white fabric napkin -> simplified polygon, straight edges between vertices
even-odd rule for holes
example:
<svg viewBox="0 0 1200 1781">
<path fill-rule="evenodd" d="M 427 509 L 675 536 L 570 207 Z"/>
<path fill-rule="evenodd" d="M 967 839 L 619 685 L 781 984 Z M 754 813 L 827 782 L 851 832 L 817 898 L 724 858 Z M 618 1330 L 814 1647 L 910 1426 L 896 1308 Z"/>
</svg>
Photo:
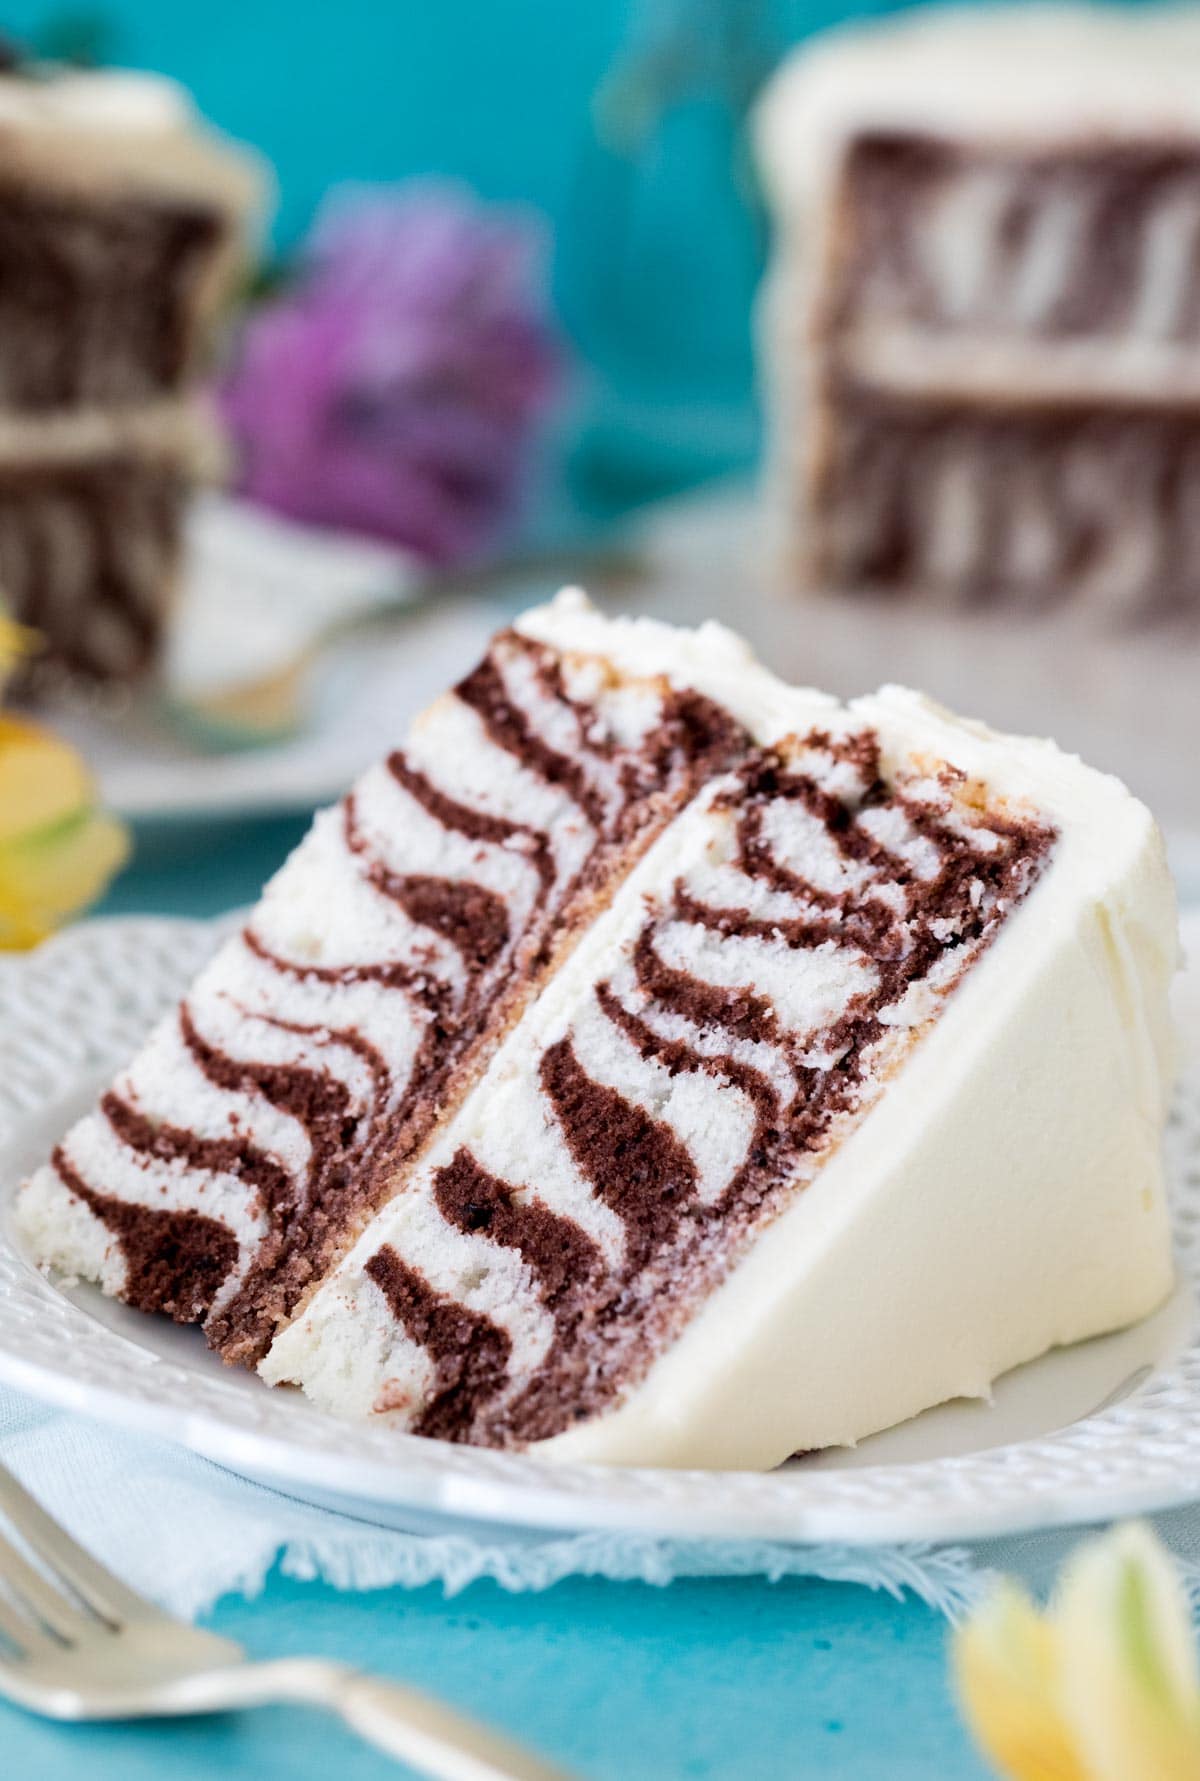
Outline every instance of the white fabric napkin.
<svg viewBox="0 0 1200 1781">
<path fill-rule="evenodd" d="M 255 1595 L 276 1563 L 290 1578 L 323 1580 L 345 1591 L 441 1583 L 448 1595 L 483 1577 L 513 1591 L 542 1590 L 571 1575 L 664 1585 L 676 1578 L 720 1575 L 803 1576 L 861 1584 L 897 1596 L 912 1594 L 954 1619 L 986 1590 L 997 1571 L 1015 1572 L 1043 1594 L 1080 1531 L 1070 1530 L 957 1546 L 910 1545 L 869 1548 L 724 1541 L 688 1542 L 624 1534 L 539 1535 L 479 1530 L 406 1532 L 383 1529 L 297 1500 L 237 1477 L 181 1448 L 125 1434 L 0 1390 L 0 1459 L 78 1540 L 138 1590 L 176 1614 L 194 1618 L 227 1594 Z M 1200 1505 L 1159 1516 L 1154 1524 L 1180 1561 L 1193 1602 L 1200 1608 Z"/>
</svg>

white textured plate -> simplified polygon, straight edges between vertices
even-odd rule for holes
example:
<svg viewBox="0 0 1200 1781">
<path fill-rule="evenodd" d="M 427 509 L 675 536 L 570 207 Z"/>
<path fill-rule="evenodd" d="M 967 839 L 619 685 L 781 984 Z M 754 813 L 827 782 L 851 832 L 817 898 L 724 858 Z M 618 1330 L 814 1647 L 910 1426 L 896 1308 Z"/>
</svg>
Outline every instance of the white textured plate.
<svg viewBox="0 0 1200 1781">
<path fill-rule="evenodd" d="M 378 1521 L 411 1526 L 428 1517 L 458 1516 L 514 1528 L 615 1528 L 672 1534 L 864 1543 L 971 1537 L 1159 1509 L 1200 1495 L 1200 1341 L 1192 1314 L 1200 1275 L 1200 974 L 1193 969 L 1179 996 L 1187 1063 L 1169 1139 L 1181 1281 L 1172 1302 L 1136 1329 L 1051 1355 L 1001 1380 L 993 1404 L 947 1405 L 848 1451 L 830 1451 L 765 1475 L 550 1467 L 536 1460 L 457 1447 L 329 1419 L 293 1393 L 268 1391 L 254 1377 L 227 1371 L 196 1335 L 105 1301 L 93 1289 L 48 1281 L 33 1268 L 14 1239 L 10 1214 L 14 1187 L 176 995 L 215 944 L 218 926 L 144 919 L 86 924 L 27 957 L 0 962 L 0 1379 L 61 1406 L 180 1442 L 235 1470 Z M 1200 953 L 1200 918 L 1192 917 L 1193 952 Z"/>
</svg>

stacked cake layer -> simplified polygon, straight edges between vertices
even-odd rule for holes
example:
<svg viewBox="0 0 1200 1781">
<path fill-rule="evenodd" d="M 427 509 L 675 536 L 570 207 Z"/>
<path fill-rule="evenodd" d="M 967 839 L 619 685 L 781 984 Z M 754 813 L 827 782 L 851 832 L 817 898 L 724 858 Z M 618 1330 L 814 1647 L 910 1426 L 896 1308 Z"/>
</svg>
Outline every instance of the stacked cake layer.
<svg viewBox="0 0 1200 1781">
<path fill-rule="evenodd" d="M 1195 542 L 1200 465 L 1200 276 L 1200 108 L 1195 99 L 1200 31 L 1183 9 L 1062 8 L 919 14 L 862 31 L 839 33 L 801 53 L 778 79 L 762 110 L 761 152 L 778 219 L 775 268 L 765 306 L 763 370 L 775 415 L 777 483 L 799 574 L 823 585 L 918 589 L 956 600 L 1077 598 L 1111 615 L 1200 606 L 1200 549 Z"/>
<path fill-rule="evenodd" d="M 248 220 L 258 201 L 261 179 L 252 160 L 197 127 L 187 97 L 168 82 L 146 76 L 39 70 L 0 75 L 0 584 L 7 607 L 42 634 L 37 678 L 51 681 L 59 671 L 102 680 L 135 679 L 154 659 L 177 565 L 183 502 L 197 475 L 213 469 L 217 440 L 191 402 L 216 315 L 244 265 Z"/>
<path fill-rule="evenodd" d="M 268 888 L 246 928 L 228 943 L 92 1116 L 72 1132 L 26 1194 L 26 1211 L 61 1264 L 96 1277 L 134 1304 L 205 1324 L 211 1341 L 230 1359 L 254 1361 L 323 1267 L 390 1191 L 394 1174 L 460 1098 L 469 1079 L 644 846 L 704 781 L 744 748 L 741 726 L 724 710 L 685 685 L 617 670 L 601 656 L 572 658 L 517 633 L 503 633 L 468 678 L 424 713 L 405 747 L 371 769 L 337 808 L 326 812 Z"/>
<path fill-rule="evenodd" d="M 104 1098 L 24 1188 L 19 1217 L 39 1258 L 98 1280 L 136 1305 L 203 1322 L 214 1345 L 341 1415 L 377 1417 L 424 1436 L 630 1463 L 772 1465 L 798 1449 L 854 1439 L 948 1396 L 985 1391 L 997 1373 L 1056 1344 L 1127 1323 L 1160 1302 L 1172 1278 L 1158 1151 L 1170 1068 L 1165 996 L 1176 953 L 1171 893 L 1154 824 L 1123 788 L 1043 744 L 998 737 L 896 689 L 849 706 L 775 682 L 729 633 L 602 620 L 573 595 L 526 617 L 307 838 L 252 916 Z"/>
</svg>

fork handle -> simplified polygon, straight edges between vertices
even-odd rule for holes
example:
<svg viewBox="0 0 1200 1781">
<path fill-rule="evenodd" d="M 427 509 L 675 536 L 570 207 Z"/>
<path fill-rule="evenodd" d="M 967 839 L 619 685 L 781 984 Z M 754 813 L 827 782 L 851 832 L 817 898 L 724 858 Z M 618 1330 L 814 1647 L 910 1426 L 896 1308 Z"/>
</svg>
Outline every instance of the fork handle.
<svg viewBox="0 0 1200 1781">
<path fill-rule="evenodd" d="M 429 1696 L 398 1683 L 319 1659 L 280 1659 L 225 1674 L 224 1698 L 229 1699 L 231 1679 L 243 1704 L 286 1699 L 324 1708 L 338 1715 L 360 1737 L 434 1781 L 571 1781 L 566 1772 L 542 1762 L 500 1734 Z"/>
<path fill-rule="evenodd" d="M 329 1704 L 360 1737 L 437 1781 L 567 1781 L 564 1771 L 547 1765 L 501 1735 L 437 1701 L 403 1685 L 364 1674 L 350 1673 Z"/>
</svg>

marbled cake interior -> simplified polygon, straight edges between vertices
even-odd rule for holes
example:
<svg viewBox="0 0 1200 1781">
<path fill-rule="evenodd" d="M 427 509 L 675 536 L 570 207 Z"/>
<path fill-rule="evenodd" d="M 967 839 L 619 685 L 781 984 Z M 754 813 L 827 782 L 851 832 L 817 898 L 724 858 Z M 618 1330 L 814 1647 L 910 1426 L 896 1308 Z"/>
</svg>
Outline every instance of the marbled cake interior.
<svg viewBox="0 0 1200 1781">
<path fill-rule="evenodd" d="M 707 778 L 746 751 L 742 729 L 709 699 L 661 680 L 621 674 L 600 658 L 573 659 L 513 632 L 501 634 L 479 666 L 423 716 L 405 747 L 369 771 L 340 805 L 319 815 L 309 836 L 272 882 L 244 930 L 231 939 L 90 1116 L 76 1126 L 25 1190 L 23 1215 L 50 1260 L 95 1277 L 132 1304 L 204 1324 L 209 1340 L 228 1360 L 257 1361 L 281 1322 L 390 1189 L 394 1176 L 459 1100 L 469 1078 L 647 842 Z"/>
<path fill-rule="evenodd" d="M 681 816 L 495 1058 L 482 1082 L 390 1207 L 267 1357 L 263 1372 L 274 1381 L 300 1378 L 316 1401 L 346 1414 L 382 1414 L 422 1434 L 504 1447 L 545 1440 L 606 1408 L 637 1382 L 755 1237 L 806 1184 L 876 1101 L 885 1083 L 1050 859 L 1054 830 L 1029 812 L 1013 813 L 937 761 L 886 776 L 874 732 L 853 728 L 840 735 L 822 730 L 752 754 Z"/>
<path fill-rule="evenodd" d="M 211 284 L 213 260 L 229 251 L 235 222 L 220 205 L 197 195 L 168 199 L 157 193 L 76 193 L 39 188 L 0 158 L 0 405 L 9 410 L 41 411 L 152 400 L 174 391 L 198 367 L 206 319 L 201 301 Z"/>
<path fill-rule="evenodd" d="M 812 487 L 822 515 L 809 540 L 819 576 L 855 588 L 911 588 L 923 595 L 983 604 L 1000 598 L 1046 609 L 1081 596 L 1092 612 L 1118 618 L 1136 612 L 1159 617 L 1193 611 L 1200 578 L 1200 420 L 1150 406 L 1065 403 L 1016 411 L 941 399 L 900 397 L 845 383 L 822 431 Z"/>
<path fill-rule="evenodd" d="M 49 642 L 49 658 L 40 652 L 30 659 L 25 679 L 36 688 L 59 673 L 119 681 L 146 673 L 155 660 L 179 565 L 183 518 L 194 478 L 186 451 L 169 446 L 140 454 L 122 448 L 72 461 L 39 462 L 33 457 L 0 458 L 0 582 L 13 614 Z"/>
<path fill-rule="evenodd" d="M 924 332 L 962 331 L 978 341 L 1011 334 L 1024 341 L 1031 366 L 1042 343 L 1098 334 L 1117 346 L 1128 341 L 1191 342 L 1200 331 L 1200 270 L 1196 256 L 1200 225 L 1200 144 L 1164 134 L 1159 140 L 1004 144 L 880 129 L 863 131 L 847 148 L 838 201 L 846 210 L 836 256 L 829 268 L 831 310 L 849 327 L 907 323 L 911 350 Z"/>
</svg>

